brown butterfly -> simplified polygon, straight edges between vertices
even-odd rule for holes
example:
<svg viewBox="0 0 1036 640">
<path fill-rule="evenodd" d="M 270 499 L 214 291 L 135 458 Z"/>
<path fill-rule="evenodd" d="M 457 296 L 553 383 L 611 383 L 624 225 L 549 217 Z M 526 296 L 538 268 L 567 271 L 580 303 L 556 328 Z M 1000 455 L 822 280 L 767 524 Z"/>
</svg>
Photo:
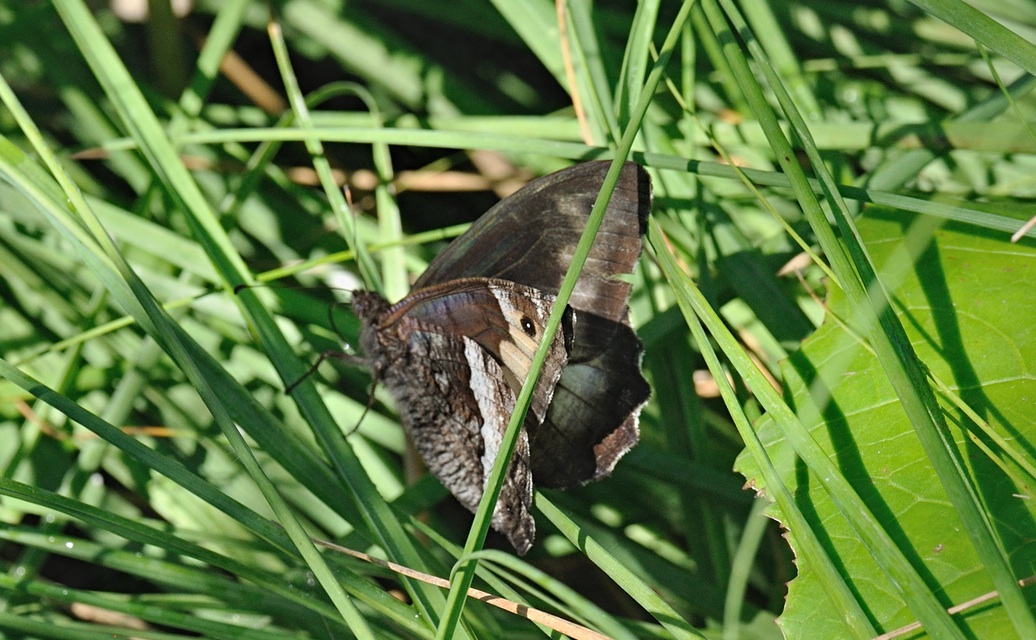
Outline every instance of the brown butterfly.
<svg viewBox="0 0 1036 640">
<path fill-rule="evenodd" d="M 468 510 L 476 510 L 514 406 L 575 249 L 611 162 L 584 163 L 537 179 L 491 208 L 432 262 L 407 297 L 392 306 L 375 292 L 355 292 L 352 306 L 361 323 L 360 343 L 375 379 L 384 381 L 397 402 L 404 427 L 430 470 Z M 605 477 L 639 438 L 638 416 L 650 390 L 640 371 L 642 346 L 628 323 L 629 284 L 614 276 L 631 273 L 638 261 L 651 200 L 650 178 L 642 166 L 626 163 L 539 379 L 493 515 L 492 527 L 506 536 L 520 555 L 529 551 L 536 531 L 530 510 L 534 485 L 561 489 Z"/>
</svg>

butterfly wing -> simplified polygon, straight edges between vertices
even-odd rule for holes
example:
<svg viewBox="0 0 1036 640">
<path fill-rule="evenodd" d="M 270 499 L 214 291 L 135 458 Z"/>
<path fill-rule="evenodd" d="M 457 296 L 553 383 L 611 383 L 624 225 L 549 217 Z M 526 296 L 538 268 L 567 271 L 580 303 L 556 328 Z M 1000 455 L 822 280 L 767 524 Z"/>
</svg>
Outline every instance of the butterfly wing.
<svg viewBox="0 0 1036 640">
<path fill-rule="evenodd" d="M 524 381 L 553 304 L 553 296 L 509 282 L 472 278 L 418 290 L 393 307 L 374 293 L 356 292 L 353 307 L 361 321 L 361 343 L 368 361 L 396 399 L 405 428 L 429 469 L 466 508 L 476 511 L 515 404 L 517 390 Z M 532 545 L 535 528 L 531 514 L 532 490 L 528 429 L 522 429 L 492 519 L 492 527 L 506 536 L 521 555 Z M 543 421 L 554 388 L 567 359 L 564 330 L 556 335 L 534 394 L 527 426 Z"/>
<path fill-rule="evenodd" d="M 465 277 L 487 277 L 513 281 L 556 296 L 610 164 L 610 160 L 580 164 L 534 180 L 490 209 L 440 253 L 416 282 L 414 289 Z M 641 254 L 641 236 L 645 228 L 651 200 L 650 178 L 642 167 L 628 161 L 624 166 L 595 241 L 569 303 L 574 309 L 591 312 L 616 322 L 626 322 L 630 285 L 612 276 L 631 273 Z"/>
<path fill-rule="evenodd" d="M 569 487 L 610 474 L 617 460 L 637 442 L 639 413 L 650 392 L 640 370 L 642 346 L 629 326 L 627 303 L 631 286 L 614 275 L 631 273 L 642 250 L 641 236 L 651 207 L 650 179 L 644 168 L 626 162 L 570 303 L 575 319 L 568 364 L 554 390 L 553 400 L 542 423 L 530 426 L 531 462 L 536 483 L 548 487 Z M 611 162 L 583 163 L 533 181 L 489 210 L 433 261 L 414 287 L 428 287 L 451 279 L 479 275 L 508 280 L 556 295 Z"/>
</svg>

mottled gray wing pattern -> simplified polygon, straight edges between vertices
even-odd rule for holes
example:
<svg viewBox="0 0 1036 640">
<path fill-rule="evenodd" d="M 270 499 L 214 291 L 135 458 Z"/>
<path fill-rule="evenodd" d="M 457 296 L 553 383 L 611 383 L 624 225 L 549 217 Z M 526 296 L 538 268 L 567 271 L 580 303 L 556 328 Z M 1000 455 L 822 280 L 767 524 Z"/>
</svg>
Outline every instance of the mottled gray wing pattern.
<svg viewBox="0 0 1036 640">
<path fill-rule="evenodd" d="M 515 283 L 482 278 L 471 278 L 418 290 L 392 307 L 374 292 L 355 292 L 352 307 L 361 321 L 361 342 L 367 362 L 396 399 L 403 425 L 432 474 L 469 510 L 476 511 L 513 410 L 518 389 L 527 377 L 528 369 L 553 305 L 553 296 Z M 534 393 L 531 410 L 517 443 L 492 519 L 492 527 L 506 536 L 518 552 L 523 555 L 533 543 L 535 527 L 530 511 L 533 493 L 528 434 L 544 418 L 556 384 L 567 361 L 567 343 L 572 324 L 556 335 Z"/>
<path fill-rule="evenodd" d="M 493 357 L 474 341 L 466 336 L 414 331 L 409 334 L 407 343 L 413 356 L 424 358 L 422 367 L 409 369 L 402 389 L 397 387 L 395 393 L 400 402 L 402 420 L 418 452 L 430 470 L 464 507 L 474 512 L 478 507 L 515 403 L 515 394 L 505 382 L 500 366 Z M 524 431 L 520 434 L 492 519 L 492 527 L 506 536 L 519 554 L 526 553 L 534 541 L 535 525 L 530 512 L 533 488 L 527 435 Z"/>
</svg>

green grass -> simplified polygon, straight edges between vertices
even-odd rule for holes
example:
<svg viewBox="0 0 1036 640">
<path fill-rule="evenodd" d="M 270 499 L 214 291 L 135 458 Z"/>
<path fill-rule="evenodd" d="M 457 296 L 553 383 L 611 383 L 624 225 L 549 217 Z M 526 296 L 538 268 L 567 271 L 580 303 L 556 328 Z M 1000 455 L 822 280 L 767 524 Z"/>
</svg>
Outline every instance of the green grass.
<svg viewBox="0 0 1036 640">
<path fill-rule="evenodd" d="M 571 2 L 562 29 L 550 2 L 455 3 L 298 1 L 280 4 L 272 30 L 266 2 L 203 3 L 181 21 L 157 10 L 150 26 L 131 24 L 75 0 L 0 9 L 0 553 L 0 636 L 25 638 L 550 637 L 547 626 L 460 595 L 465 584 L 620 638 L 872 637 L 919 621 L 933 638 L 1036 637 L 1032 587 L 1015 586 L 1036 567 L 1036 518 L 1035 305 L 1036 231 L 1009 239 L 1033 213 L 1036 139 L 1033 125 L 1036 11 L 1024 4 L 939 2 L 847 4 L 704 1 L 693 5 Z M 628 146 L 654 177 L 655 205 L 631 305 L 653 394 L 642 418 L 642 441 L 607 480 L 575 490 L 537 493 L 538 543 L 518 560 L 471 518 L 428 476 L 411 477 L 403 432 L 384 389 L 364 418 L 370 377 L 355 367 L 326 364 L 289 396 L 283 392 L 325 350 L 356 341 L 357 324 L 335 289 L 364 286 L 398 299 L 440 246 L 495 201 L 485 193 L 407 189 L 414 171 L 446 185 L 450 171 L 489 175 L 487 157 L 536 175 L 582 160 L 622 156 Z M 440 578 L 455 577 L 453 592 L 313 544 L 310 535 Z M 218 68 L 230 49 L 258 74 L 254 80 Z M 261 82 L 278 94 L 266 113 L 252 99 Z M 995 591 L 1000 596 L 950 616 L 945 610 Z"/>
</svg>

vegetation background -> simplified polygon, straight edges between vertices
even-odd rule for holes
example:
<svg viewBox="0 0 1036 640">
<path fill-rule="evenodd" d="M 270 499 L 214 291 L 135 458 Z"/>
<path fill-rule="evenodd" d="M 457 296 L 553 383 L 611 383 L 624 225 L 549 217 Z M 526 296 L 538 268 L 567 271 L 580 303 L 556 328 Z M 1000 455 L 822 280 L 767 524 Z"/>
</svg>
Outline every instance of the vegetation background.
<svg viewBox="0 0 1036 640">
<path fill-rule="evenodd" d="M 654 394 L 642 418 L 643 441 L 603 483 L 537 495 L 538 545 L 521 561 L 491 535 L 474 586 L 578 623 L 570 637 L 659 638 L 873 637 L 881 633 L 946 638 L 1036 637 L 1032 587 L 1017 585 L 1034 572 L 1036 241 L 1022 225 L 1034 214 L 1036 5 L 1020 0 L 815 2 L 732 0 L 549 3 L 545 0 L 423 2 L 313 0 L 127 4 L 57 1 L 0 5 L 0 563 L 0 634 L 14 638 L 550 637 L 558 621 L 529 619 L 312 544 L 310 535 L 436 576 L 449 577 L 473 521 L 432 478 L 407 478 L 405 438 L 382 388 L 365 419 L 369 379 L 363 369 L 330 365 L 286 395 L 319 353 L 357 337 L 348 307 L 327 311 L 341 288 L 374 286 L 396 299 L 445 242 L 522 180 L 581 160 L 631 155 L 653 172 L 657 203 L 631 305 Z M 274 285 L 234 294 L 244 282 Z M 747 478 L 766 498 L 741 490 Z"/>
</svg>

